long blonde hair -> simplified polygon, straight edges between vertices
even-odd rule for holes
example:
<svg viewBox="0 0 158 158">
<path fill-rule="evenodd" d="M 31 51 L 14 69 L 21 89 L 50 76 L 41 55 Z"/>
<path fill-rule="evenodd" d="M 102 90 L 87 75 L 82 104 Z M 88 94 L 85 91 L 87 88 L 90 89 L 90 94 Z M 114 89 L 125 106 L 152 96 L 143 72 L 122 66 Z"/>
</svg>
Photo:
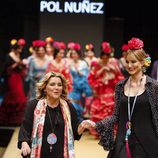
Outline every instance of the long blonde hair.
<svg viewBox="0 0 158 158">
<path fill-rule="evenodd" d="M 44 89 L 45 91 L 46 86 L 48 83 L 50 79 L 50 78 L 55 77 L 57 77 L 61 79 L 62 83 L 63 90 L 62 91 L 61 98 L 68 101 L 70 100 L 67 98 L 68 92 L 67 82 L 65 78 L 62 74 L 58 73 L 50 72 L 45 75 L 44 76 L 36 85 L 36 99 L 42 99 L 46 98 L 46 95 Z"/>
</svg>

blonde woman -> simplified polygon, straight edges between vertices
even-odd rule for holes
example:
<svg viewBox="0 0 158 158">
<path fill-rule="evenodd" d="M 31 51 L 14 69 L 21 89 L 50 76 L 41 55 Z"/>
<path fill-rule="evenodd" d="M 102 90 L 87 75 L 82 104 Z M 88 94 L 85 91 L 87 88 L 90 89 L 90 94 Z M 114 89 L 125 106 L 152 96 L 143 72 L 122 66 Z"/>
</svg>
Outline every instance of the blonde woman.
<svg viewBox="0 0 158 158">
<path fill-rule="evenodd" d="M 48 158 L 52 157 L 55 158 L 75 158 L 74 151 L 74 140 L 80 140 L 81 135 L 85 128 L 89 123 L 88 121 L 84 121 L 80 122 L 78 120 L 76 111 L 72 105 L 67 98 L 67 93 L 68 93 L 66 80 L 61 74 L 57 74 L 50 72 L 45 75 L 41 81 L 37 83 L 37 92 L 35 100 L 30 101 L 26 111 L 25 118 L 20 128 L 18 142 L 18 146 L 21 150 L 23 156 L 28 156 L 36 158 L 45 158 L 46 154 Z"/>
<path fill-rule="evenodd" d="M 158 94 L 158 83 L 153 79 L 145 74 L 145 69 L 151 64 L 150 58 L 145 52 L 143 48 L 144 46 L 143 41 L 138 38 L 132 38 L 128 43 L 129 49 L 125 57 L 126 61 L 126 68 L 130 76 L 123 80 L 118 83 L 116 87 L 115 94 L 115 105 L 114 112 L 112 116 L 104 119 L 101 121 L 96 123 L 96 125 L 93 123 L 92 125 L 96 127 L 96 129 L 101 137 L 100 143 L 104 148 L 105 150 L 109 150 L 111 151 L 108 156 L 108 158 L 158 158 L 158 150 L 157 152 L 158 144 L 158 100 L 157 102 Z M 114 133 L 114 127 L 116 124 L 118 127 L 118 131 L 115 140 Z"/>
</svg>

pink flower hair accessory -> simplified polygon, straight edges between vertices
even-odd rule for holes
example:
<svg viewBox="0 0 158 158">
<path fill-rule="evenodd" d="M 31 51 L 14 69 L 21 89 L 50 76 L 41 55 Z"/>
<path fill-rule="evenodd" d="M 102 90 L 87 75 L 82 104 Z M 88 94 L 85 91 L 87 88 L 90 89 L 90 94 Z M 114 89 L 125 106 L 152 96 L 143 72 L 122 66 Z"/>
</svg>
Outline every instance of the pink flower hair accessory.
<svg viewBox="0 0 158 158">
<path fill-rule="evenodd" d="M 74 42 L 70 42 L 67 44 L 67 48 L 70 49 L 74 49 L 75 43 Z"/>
<path fill-rule="evenodd" d="M 60 42 L 56 41 L 53 43 L 53 46 L 57 49 L 66 49 L 66 44 L 64 42 Z"/>
<path fill-rule="evenodd" d="M 134 38 L 136 37 L 132 38 L 132 39 L 128 41 L 128 45 L 129 49 L 133 50 L 140 49 L 144 47 L 144 45 L 143 41 L 138 38 Z"/>
<path fill-rule="evenodd" d="M 59 44 L 61 44 L 57 41 L 56 40 L 53 44 L 54 47 L 58 49 L 59 49 Z"/>
</svg>

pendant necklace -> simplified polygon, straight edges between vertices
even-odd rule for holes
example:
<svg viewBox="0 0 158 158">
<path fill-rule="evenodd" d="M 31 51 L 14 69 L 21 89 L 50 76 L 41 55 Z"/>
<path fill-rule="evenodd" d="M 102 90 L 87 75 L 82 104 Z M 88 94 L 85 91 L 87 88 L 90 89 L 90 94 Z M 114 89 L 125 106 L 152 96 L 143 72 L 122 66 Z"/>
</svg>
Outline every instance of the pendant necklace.
<svg viewBox="0 0 158 158">
<path fill-rule="evenodd" d="M 139 92 L 139 88 L 141 84 L 143 77 L 140 79 L 139 86 L 137 82 L 137 92 L 134 98 L 134 99 L 132 107 L 130 105 L 130 93 L 131 83 L 131 79 L 129 79 L 128 90 L 128 120 L 126 124 L 126 137 L 125 135 L 126 148 L 127 158 L 131 158 L 130 150 L 129 148 L 128 139 L 131 134 L 131 129 L 132 125 L 131 120 L 135 106 L 136 102 Z"/>
<path fill-rule="evenodd" d="M 52 133 L 50 133 L 47 137 L 47 141 L 49 145 L 50 143 L 50 152 L 52 152 L 53 144 L 55 144 L 57 141 L 57 137 L 54 132 L 55 126 L 53 128 L 52 121 L 49 111 L 48 106 L 46 108 L 48 112 L 48 115 L 51 127 Z"/>
</svg>

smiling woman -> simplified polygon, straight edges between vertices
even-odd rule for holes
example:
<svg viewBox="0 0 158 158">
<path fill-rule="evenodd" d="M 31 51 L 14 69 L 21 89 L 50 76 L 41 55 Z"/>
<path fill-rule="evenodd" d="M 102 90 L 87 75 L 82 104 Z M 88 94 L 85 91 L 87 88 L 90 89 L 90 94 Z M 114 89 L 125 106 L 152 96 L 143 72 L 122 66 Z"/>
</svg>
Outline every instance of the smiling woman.
<svg viewBox="0 0 158 158">
<path fill-rule="evenodd" d="M 101 137 L 100 143 L 104 148 L 105 150 L 109 150 L 111 151 L 108 156 L 108 158 L 129 158 L 133 157 L 146 158 L 152 157 L 153 158 L 158 158 L 158 152 L 157 150 L 158 146 L 158 119 L 158 113 L 157 108 L 158 104 L 157 100 L 158 94 L 158 83 L 152 79 L 148 76 L 144 74 L 144 69 L 146 69 L 151 63 L 149 55 L 146 54 L 143 48 L 144 46 L 143 41 L 138 38 L 133 38 L 128 42 L 129 48 L 125 57 L 127 70 L 130 76 L 125 79 L 121 81 L 116 85 L 115 94 L 115 106 L 113 114 L 109 117 L 97 122 L 95 126 L 93 123 L 91 127 L 95 127 L 97 131 Z M 118 125 L 118 130 L 115 138 L 114 133 L 114 127 Z"/>
<path fill-rule="evenodd" d="M 57 74 L 52 72 L 48 72 L 36 86 L 37 90 L 37 94 L 36 99 L 29 102 L 26 110 L 25 117 L 19 132 L 18 146 L 21 150 L 22 156 L 27 156 L 39 158 L 44 158 L 46 154 L 48 158 L 52 157 L 57 158 L 63 158 L 74 157 L 74 140 L 79 140 L 84 129 L 87 128 L 91 121 L 85 121 L 79 122 L 76 111 L 70 102 L 67 97 L 67 85 L 66 80 L 61 74 Z"/>
</svg>

